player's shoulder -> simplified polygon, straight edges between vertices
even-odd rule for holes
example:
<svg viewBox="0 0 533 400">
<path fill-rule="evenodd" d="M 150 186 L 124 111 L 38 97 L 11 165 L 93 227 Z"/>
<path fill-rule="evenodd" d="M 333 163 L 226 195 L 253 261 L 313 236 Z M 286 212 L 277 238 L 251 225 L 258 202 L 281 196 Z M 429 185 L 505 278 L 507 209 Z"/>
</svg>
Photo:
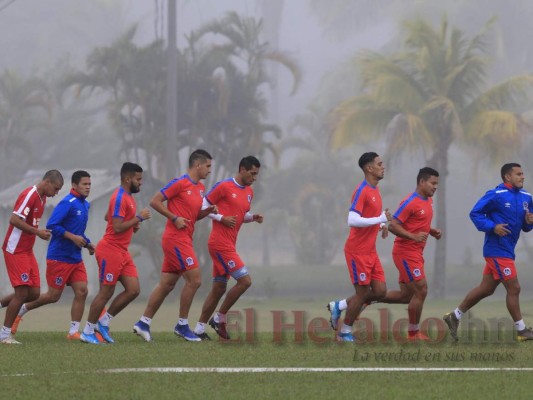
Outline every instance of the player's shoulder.
<svg viewBox="0 0 533 400">
<path fill-rule="evenodd" d="M 531 198 L 532 196 L 529 192 L 523 189 L 522 190 L 521 188 L 520 193 L 527 197 Z"/>
</svg>

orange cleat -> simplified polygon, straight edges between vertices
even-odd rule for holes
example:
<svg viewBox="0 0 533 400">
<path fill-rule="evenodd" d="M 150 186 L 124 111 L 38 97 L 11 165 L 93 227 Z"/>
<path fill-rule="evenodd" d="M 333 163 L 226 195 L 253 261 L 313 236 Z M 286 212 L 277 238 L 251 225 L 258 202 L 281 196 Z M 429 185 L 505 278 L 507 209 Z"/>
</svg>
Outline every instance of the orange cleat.
<svg viewBox="0 0 533 400">
<path fill-rule="evenodd" d="M 411 341 L 431 341 L 432 339 L 419 331 L 408 332 L 408 340 Z"/>
<path fill-rule="evenodd" d="M 69 340 L 80 340 L 80 333 L 78 332 L 73 333 L 75 334 L 68 334 L 66 338 Z"/>
<path fill-rule="evenodd" d="M 11 328 L 11 334 L 13 334 L 13 335 L 17 333 L 19 323 L 22 321 L 22 317 L 18 315 L 17 316 Z"/>
</svg>

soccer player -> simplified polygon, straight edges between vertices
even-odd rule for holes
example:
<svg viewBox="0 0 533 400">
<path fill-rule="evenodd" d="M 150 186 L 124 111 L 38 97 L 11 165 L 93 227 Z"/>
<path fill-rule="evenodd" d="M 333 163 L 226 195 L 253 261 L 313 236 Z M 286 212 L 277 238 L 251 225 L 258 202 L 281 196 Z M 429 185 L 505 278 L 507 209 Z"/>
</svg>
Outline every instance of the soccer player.
<svg viewBox="0 0 533 400">
<path fill-rule="evenodd" d="M 383 268 L 376 250 L 376 242 L 377 234 L 381 229 L 383 238 L 387 238 L 388 230 L 386 223 L 392 219 L 388 209 L 382 210 L 382 200 L 377 184 L 383 179 L 385 168 L 381 158 L 376 152 L 366 152 L 359 158 L 358 165 L 363 171 L 365 177 L 364 181 L 357 186 L 353 193 L 347 221 L 350 228 L 350 233 L 345 245 L 344 252 L 351 281 L 355 289 L 355 294 L 349 298 L 337 301 L 332 301 L 328 305 L 331 315 L 330 323 L 334 330 L 338 330 L 338 322 L 342 311 L 346 310 L 345 318 L 338 336 L 339 341 L 353 342 L 354 338 L 352 333 L 354 321 L 365 303 L 381 300 L 385 295 L 387 290 Z"/>
<path fill-rule="evenodd" d="M 150 296 L 145 310 L 139 321 L 133 327 L 134 332 L 148 342 L 152 340 L 150 326 L 152 319 L 169 293 L 173 290 L 179 278 L 183 276 L 185 284 L 181 292 L 180 301 L 179 319 L 174 330 L 175 334 L 189 341 L 202 341 L 190 329 L 188 323 L 188 314 L 195 294 L 201 283 L 201 277 L 198 261 L 193 248 L 194 222 L 217 210 L 215 206 L 211 206 L 201 211 L 205 187 L 201 181 L 211 173 L 211 156 L 206 150 L 198 149 L 189 156 L 189 167 L 186 174 L 172 180 L 164 187 L 154 195 L 150 203 L 151 207 L 168 219 L 162 238 L 162 245 L 164 257 L 159 283 L 153 290 Z"/>
<path fill-rule="evenodd" d="M 3 326 L 0 330 L 0 343 L 9 344 L 20 344 L 12 336 L 12 327 L 21 307 L 25 302 L 32 301 L 38 298 L 40 293 L 40 279 L 38 265 L 33 252 L 33 248 L 36 236 L 44 240 L 50 240 L 51 232 L 47 229 L 39 229 L 39 223 L 43 213 L 47 197 L 53 197 L 60 191 L 63 185 L 63 178 L 59 170 L 48 170 L 37 185 L 25 189 L 19 196 L 15 203 L 14 209 L 9 221 L 9 227 L 2 247 L 7 271 L 10 280 L 15 292 L 0 300 L 1 307 L 7 307 Z"/>
<path fill-rule="evenodd" d="M 213 219 L 213 226 L 208 242 L 208 248 L 213 264 L 213 280 L 212 287 L 203 305 L 201 315 L 195 328 L 194 333 L 203 340 L 211 340 L 205 331 L 208 320 L 210 325 L 222 339 L 230 339 L 226 329 L 226 315 L 231 308 L 245 291 L 250 287 L 252 282 L 247 268 L 236 251 L 237 236 L 242 224 L 252 222 L 263 223 L 263 216 L 258 214 L 252 214 L 250 210 L 253 194 L 251 186 L 257 179 L 261 165 L 258 159 L 252 156 L 247 156 L 240 161 L 237 174 L 232 178 L 218 182 L 205 197 L 202 208 L 206 209 L 212 205 L 217 205 L 219 214 L 210 214 L 209 217 Z M 220 300 L 226 291 L 228 281 L 230 276 L 236 280 L 236 284 L 228 291 L 217 313 L 210 319 Z"/>
<path fill-rule="evenodd" d="M 533 229 L 533 204 L 531 194 L 523 189 L 524 179 L 524 174 L 520 165 L 516 163 L 507 163 L 501 167 L 501 177 L 503 182 L 494 189 L 488 191 L 474 206 L 470 213 L 470 217 L 477 229 L 485 233 L 483 253 L 486 262 L 480 285 L 472 289 L 457 308 L 443 317 L 448 326 L 453 339 L 458 341 L 457 332 L 461 317 L 481 300 L 493 294 L 498 285 L 502 283 L 506 290 L 506 305 L 515 325 L 518 341 L 533 340 L 533 330 L 526 327 L 520 310 L 519 299 L 520 288 L 515 263 L 515 248 L 520 235 L 520 231 L 528 232 Z"/>
<path fill-rule="evenodd" d="M 79 170 L 74 172 L 71 178 L 71 192 L 61 200 L 55 208 L 47 224 L 46 228 L 51 231 L 52 235 L 47 254 L 47 267 L 46 278 L 49 289 L 47 293 L 41 294 L 37 300 L 23 304 L 12 327 L 12 334 L 16 333 L 17 326 L 27 312 L 47 304 L 54 303 L 59 300 L 66 285 L 71 285 L 74 295 L 71 310 L 71 323 L 67 339 L 71 340 L 80 338 L 79 328 L 85 305 L 87 294 L 87 275 L 85 266 L 83 262 L 81 252 L 82 248 L 87 248 L 91 256 L 94 254 L 94 246 L 85 234 L 90 204 L 86 199 L 90 193 L 91 185 L 90 175 L 87 171 Z"/>
<path fill-rule="evenodd" d="M 95 334 L 95 328 L 107 343 L 115 343 L 109 333 L 109 324 L 112 319 L 140 294 L 140 289 L 137 270 L 128 249 L 133 234 L 139 230 L 141 222 L 150 218 L 152 214 L 147 207 L 136 213 L 136 203 L 133 197 L 133 193 L 138 193 L 142 184 L 143 170 L 138 164 L 127 162 L 122 165 L 120 173 L 121 179 L 121 186 L 113 192 L 106 215 L 107 225 L 105 234 L 96 246 L 95 254 L 99 268 L 99 274 L 100 286 L 99 291 L 91 303 L 86 325 L 80 336 L 82 342 L 94 344 L 99 344 L 100 342 Z M 115 297 L 106 312 L 101 315 L 104 308 L 113 295 L 118 281 L 123 285 L 124 291 Z"/>
<path fill-rule="evenodd" d="M 427 336 L 420 332 L 419 324 L 425 299 L 427 295 L 427 282 L 425 277 L 423 251 L 425 247 L 428 236 L 432 236 L 438 240 L 442 237 L 442 230 L 431 227 L 433 212 L 433 205 L 432 198 L 438 186 L 439 180 L 439 173 L 432 168 L 426 167 L 419 170 L 417 177 L 417 186 L 415 191 L 402 200 L 398 209 L 389 225 L 389 231 L 397 236 L 394 242 L 392 253 L 394 263 L 399 272 L 399 282 L 400 290 L 388 291 L 381 303 L 408 304 L 408 340 L 431 340 Z"/>
</svg>

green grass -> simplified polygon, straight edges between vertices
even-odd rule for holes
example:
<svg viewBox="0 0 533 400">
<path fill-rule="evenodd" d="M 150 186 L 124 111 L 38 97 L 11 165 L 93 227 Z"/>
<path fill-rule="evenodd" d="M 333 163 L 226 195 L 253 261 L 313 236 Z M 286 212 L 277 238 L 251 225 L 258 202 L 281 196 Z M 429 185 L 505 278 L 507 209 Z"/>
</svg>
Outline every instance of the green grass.
<svg viewBox="0 0 533 400">
<path fill-rule="evenodd" d="M 489 320 L 508 316 L 502 299 L 482 302 L 474 310 L 474 315 L 488 337 L 482 337 L 479 331 L 463 332 L 460 343 L 451 343 L 448 338 L 433 344 L 399 344 L 388 334 L 388 340 L 356 345 L 334 343 L 329 329 L 317 333 L 314 340 L 308 336 L 308 327 L 312 320 L 324 322 L 328 316 L 324 306 L 328 299 L 281 299 L 269 300 L 242 298 L 239 304 L 241 330 L 239 343 L 223 343 L 218 341 L 189 343 L 174 336 L 171 332 L 176 319 L 177 303 L 172 299 L 163 305 L 153 321 L 154 342 L 146 343 L 128 331 L 143 312 L 144 302 L 137 300 L 112 321 L 112 330 L 117 344 L 97 346 L 67 342 L 65 336 L 69 318 L 68 300 L 30 312 L 21 324 L 16 338 L 24 344 L 17 346 L 0 346 L 0 387 L 3 398 L 106 399 L 176 399 L 245 399 L 306 398 L 317 399 L 362 397 L 390 399 L 449 398 L 452 386 L 460 398 L 494 398 L 500 388 L 505 387 L 506 395 L 524 399 L 530 392 L 530 372 L 435 372 L 353 372 L 199 373 L 147 372 L 109 373 L 101 370 L 120 368 L 235 367 L 383 368 L 402 367 L 440 368 L 493 367 L 533 367 L 533 343 L 515 343 L 512 339 L 512 329 L 499 338 L 490 329 Z M 283 333 L 281 342 L 273 340 L 274 312 L 283 312 L 284 323 L 293 323 L 295 314 L 302 316 L 302 342 L 290 328 Z M 428 301 L 422 318 L 439 318 L 456 305 L 457 301 Z M 253 309 L 255 331 L 252 342 L 247 342 L 243 330 L 245 309 Z M 406 315 L 405 306 L 389 306 L 389 327 Z M 363 313 L 379 330 L 381 306 L 372 305 Z M 194 326 L 201 303 L 196 301 L 189 317 Z M 533 307 L 531 300 L 521 304 L 526 312 Z M 533 321 L 525 312 L 526 321 Z"/>
</svg>

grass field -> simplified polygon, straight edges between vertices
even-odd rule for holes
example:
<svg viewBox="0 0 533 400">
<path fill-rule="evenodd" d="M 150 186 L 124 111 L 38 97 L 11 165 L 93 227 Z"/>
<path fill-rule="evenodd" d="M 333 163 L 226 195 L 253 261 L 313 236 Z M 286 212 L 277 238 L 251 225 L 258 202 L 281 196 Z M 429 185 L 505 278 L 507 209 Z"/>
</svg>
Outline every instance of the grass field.
<svg viewBox="0 0 533 400">
<path fill-rule="evenodd" d="M 234 318 L 240 325 L 240 333 L 234 332 L 241 340 L 236 343 L 211 342 L 189 343 L 172 335 L 177 305 L 172 299 L 162 307 L 153 322 L 154 342 L 146 343 L 130 332 L 131 326 L 141 315 L 144 305 L 142 301 L 134 303 L 112 321 L 112 330 L 117 344 L 96 346 L 67 342 L 65 336 L 69 318 L 68 300 L 29 313 L 21 324 L 16 338 L 24 344 L 17 346 L 0 346 L 0 387 L 3 398 L 74 399 L 164 399 L 177 398 L 200 399 L 249 399 L 304 398 L 319 399 L 364 397 L 373 399 L 464 398 L 496 398 L 504 387 L 506 396 L 517 398 L 529 397 L 532 372 L 527 370 L 457 371 L 434 370 L 446 368 L 533 368 L 533 343 L 517 343 L 512 340 L 512 328 L 499 336 L 490 330 L 493 318 L 507 316 L 503 300 L 487 301 L 476 307 L 471 329 L 461 332 L 462 340 L 456 344 L 445 338 L 429 344 L 398 343 L 390 331 L 386 341 L 379 337 L 384 312 L 382 307 L 370 306 L 364 313 L 375 328 L 376 339 L 373 343 L 339 344 L 333 342 L 331 330 L 309 332 L 309 326 L 319 326 L 329 316 L 324 308 L 327 299 L 279 299 L 266 301 L 244 298 L 239 304 L 240 318 Z M 200 370 L 180 371 L 176 368 L 330 368 L 334 370 L 318 371 L 207 372 Z M 422 319 L 438 318 L 456 305 L 456 301 L 435 302 L 429 300 Z M 301 317 L 301 338 L 289 326 L 280 337 L 273 333 L 276 315 L 287 325 Z M 404 306 L 392 306 L 387 309 L 387 330 L 405 315 Z M 254 332 L 247 342 L 245 327 L 252 314 L 255 321 L 247 324 Z M 200 304 L 195 303 L 190 315 L 194 325 Z M 522 304 L 524 311 L 532 310 L 533 302 L 526 301 Z M 418 371 L 389 369 L 417 367 Z M 526 321 L 533 322 L 533 317 L 525 312 Z M 368 370 L 334 371 L 341 368 Z"/>
</svg>

